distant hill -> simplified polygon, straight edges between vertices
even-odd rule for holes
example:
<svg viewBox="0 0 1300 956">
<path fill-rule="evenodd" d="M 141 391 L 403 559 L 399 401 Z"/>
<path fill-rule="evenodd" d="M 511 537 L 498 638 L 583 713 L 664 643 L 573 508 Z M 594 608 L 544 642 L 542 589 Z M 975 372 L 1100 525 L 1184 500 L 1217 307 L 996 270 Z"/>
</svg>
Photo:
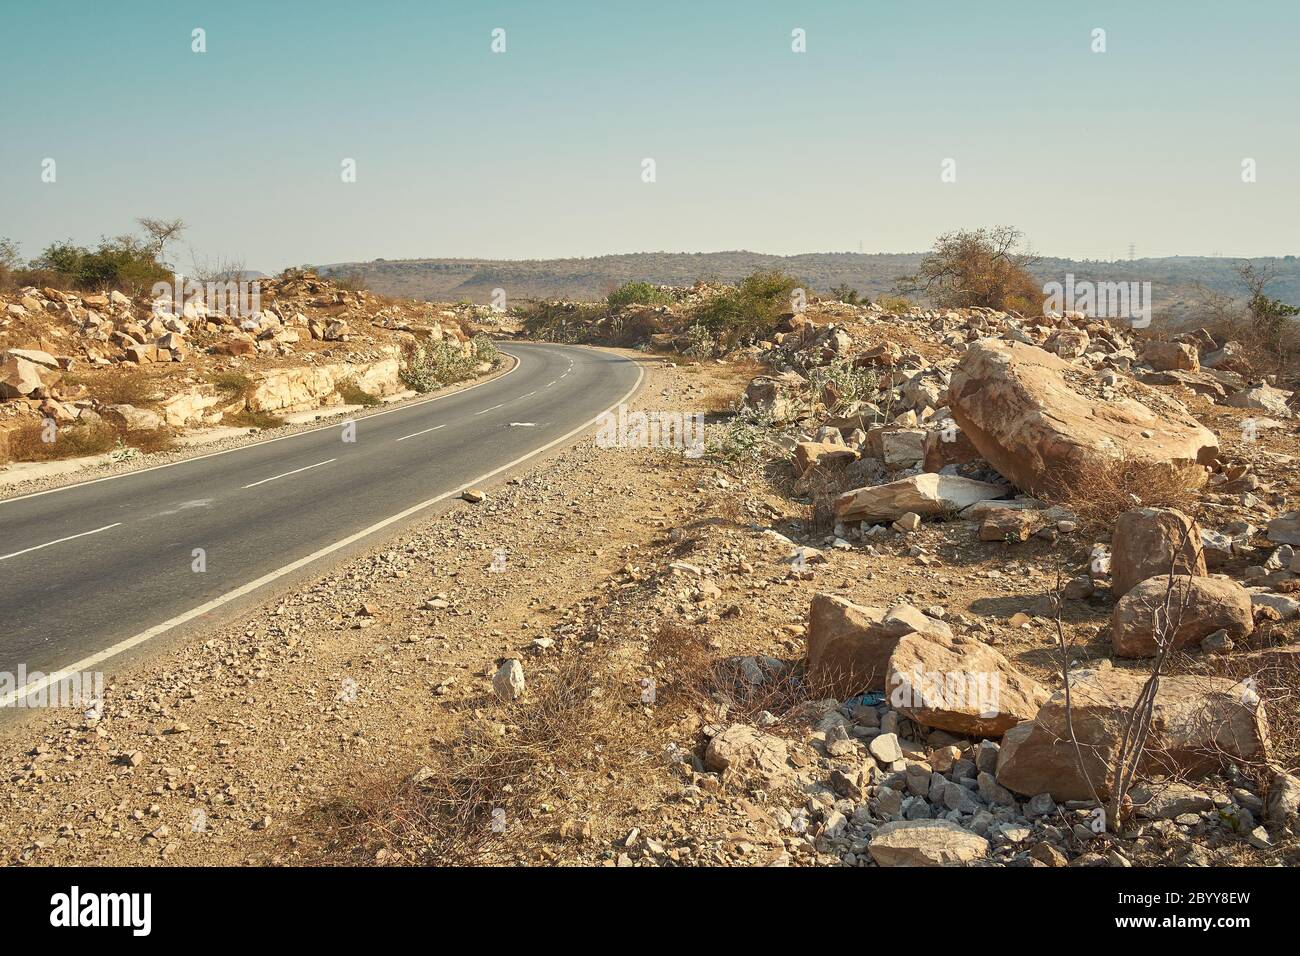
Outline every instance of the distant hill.
<svg viewBox="0 0 1300 956">
<path fill-rule="evenodd" d="M 504 288 L 509 299 L 601 299 L 624 282 L 637 280 L 669 285 L 688 285 L 700 279 L 734 282 L 760 269 L 778 269 L 798 276 L 813 290 L 824 293 L 843 284 L 873 298 L 892 292 L 899 276 L 914 272 L 924 253 L 874 254 L 846 253 L 814 253 L 780 256 L 741 251 L 706 253 L 640 253 L 548 260 L 434 259 L 386 260 L 324 265 L 317 268 L 326 273 L 359 273 L 367 287 L 382 294 L 426 300 L 488 302 L 493 288 Z M 1234 269 L 1242 260 L 1210 257 L 1169 257 L 1113 262 L 1044 258 L 1031 271 L 1044 281 L 1062 281 L 1068 272 L 1081 281 L 1151 281 L 1156 310 L 1182 316 L 1199 300 L 1198 285 L 1235 298 L 1244 292 Z M 1300 259 L 1288 256 L 1252 260 L 1258 264 L 1268 263 L 1277 277 L 1268 289 L 1269 295 L 1300 304 Z"/>
</svg>

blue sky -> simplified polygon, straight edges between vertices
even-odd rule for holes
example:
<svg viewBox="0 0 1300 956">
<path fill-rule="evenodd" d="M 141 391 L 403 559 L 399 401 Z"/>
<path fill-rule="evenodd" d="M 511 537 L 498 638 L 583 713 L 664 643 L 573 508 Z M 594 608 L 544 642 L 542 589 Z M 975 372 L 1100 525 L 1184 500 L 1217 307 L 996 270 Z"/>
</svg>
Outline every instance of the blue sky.
<svg viewBox="0 0 1300 956">
<path fill-rule="evenodd" d="M 184 217 L 191 228 L 174 258 L 235 256 L 267 272 L 293 263 L 434 256 L 529 258 L 645 251 L 916 251 L 949 228 L 1010 223 L 1022 228 L 1038 253 L 1091 258 L 1181 254 L 1268 255 L 1300 252 L 1300 3 L 1260 2 L 858 2 L 569 2 L 160 2 L 8 3 L 0 43 L 4 132 L 0 137 L 0 235 L 16 238 L 27 256 L 63 237 L 83 243 L 132 229 L 136 216 Z M 191 53 L 191 30 L 206 30 L 207 53 Z M 491 30 L 505 29 L 507 52 L 491 53 Z M 806 30 L 807 53 L 790 51 L 794 28 Z M 940 182 L 941 162 L 956 160 L 957 182 Z M 56 160 L 57 182 L 41 183 L 41 162 Z M 1106 30 L 1106 53 L 1091 52 L 1093 28 Z M 356 160 L 357 182 L 342 183 L 340 163 Z M 1241 182 L 1241 162 L 1256 161 L 1257 182 Z M 657 180 L 643 183 L 640 163 L 655 159 Z"/>
</svg>

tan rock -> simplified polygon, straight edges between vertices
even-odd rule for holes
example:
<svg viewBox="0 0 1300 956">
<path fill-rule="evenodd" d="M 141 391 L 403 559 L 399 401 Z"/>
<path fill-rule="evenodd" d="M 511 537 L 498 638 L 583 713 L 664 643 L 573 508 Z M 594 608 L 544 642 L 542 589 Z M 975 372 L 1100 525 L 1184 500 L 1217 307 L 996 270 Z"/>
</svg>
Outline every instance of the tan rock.
<svg viewBox="0 0 1300 956">
<path fill-rule="evenodd" d="M 1146 682 L 1146 674 L 1106 667 L 1072 673 L 1073 728 L 1081 746 L 1077 751 L 1067 729 L 1063 689 L 1053 694 L 1034 719 L 1014 726 L 1002 738 L 996 773 L 997 783 L 1027 797 L 1050 792 L 1055 800 L 1088 799 L 1093 796 L 1088 777 L 1104 800 L 1109 793 L 1113 764 L 1130 710 Z M 1155 701 L 1150 739 L 1138 772 L 1145 776 L 1159 774 L 1198 777 L 1220 770 L 1226 761 L 1254 762 L 1268 756 L 1267 727 L 1258 696 L 1249 686 L 1223 678 L 1180 675 L 1162 677 Z M 1080 752 L 1087 775 L 1080 771 Z"/>
<path fill-rule="evenodd" d="M 894 821 L 883 824 L 874 831 L 868 845 L 868 851 L 878 866 L 962 866 L 984 857 L 990 846 L 986 839 L 947 820 L 925 819 Z"/>
<path fill-rule="evenodd" d="M 1153 340 L 1146 344 L 1141 354 L 1141 360 L 1157 371 L 1169 371 L 1173 370 L 1198 371 L 1200 367 L 1198 350 L 1190 344 L 1178 342 L 1158 341 Z"/>
<path fill-rule="evenodd" d="M 1090 374 L 1041 349 L 1018 342 L 982 339 L 969 347 L 952 375 L 948 396 L 953 418 L 992 467 L 1023 490 L 1044 494 L 1084 464 L 1104 465 L 1107 460 L 1129 458 L 1162 463 L 1203 476 L 1198 464 L 1207 462 L 1217 453 L 1217 438 L 1188 414 L 1182 406 L 1151 388 L 1126 381 L 1123 395 L 1104 401 L 1090 393 Z"/>
<path fill-rule="evenodd" d="M 793 774 L 789 764 L 787 744 L 782 739 L 762 732 L 747 724 L 733 724 L 711 739 L 704 753 L 705 768 L 715 772 L 725 772 L 760 782 L 769 786 L 781 783 Z"/>
<path fill-rule="evenodd" d="M 840 443 L 807 441 L 797 443 L 794 450 L 794 463 L 797 474 L 802 478 L 819 467 L 856 460 L 860 455 L 857 451 Z"/>
<path fill-rule="evenodd" d="M 807 675 L 814 686 L 846 697 L 854 693 L 885 690 L 890 656 L 902 635 L 915 632 L 951 639 L 952 631 L 944 622 L 928 617 L 910 605 L 901 604 L 889 609 L 862 606 L 837 595 L 819 593 L 813 596 L 810 608 L 807 641 Z"/>
<path fill-rule="evenodd" d="M 1117 519 L 1112 538 L 1111 576 L 1114 597 L 1121 597 L 1138 583 L 1156 575 L 1173 573 L 1204 576 L 1207 571 L 1200 528 L 1192 518 L 1173 508 L 1132 508 Z"/>
<path fill-rule="evenodd" d="M 887 693 L 891 706 L 923 725 L 970 737 L 999 737 L 1020 722 L 1032 719 L 1050 696 L 1045 688 L 1016 669 L 998 650 L 969 638 L 947 638 L 913 633 L 899 638 L 887 664 Z"/>
<path fill-rule="evenodd" d="M 45 385 L 53 383 L 58 376 L 38 364 L 11 355 L 0 363 L 0 399 L 22 398 L 28 396 Z"/>
<path fill-rule="evenodd" d="M 910 511 L 925 516 L 956 512 L 978 501 L 1006 496 L 1009 490 L 1002 486 L 955 476 L 924 473 L 876 486 L 855 489 L 838 496 L 833 505 L 836 519 L 840 521 L 893 521 Z"/>
<path fill-rule="evenodd" d="M 989 542 L 1025 542 L 1046 523 L 1041 512 L 1030 509 L 995 508 L 987 511 L 979 530 L 979 540 Z"/>
<path fill-rule="evenodd" d="M 1224 630 L 1231 641 L 1239 641 L 1254 630 L 1251 594 L 1231 579 L 1174 575 L 1172 594 L 1168 594 L 1170 582 L 1168 575 L 1158 575 L 1141 582 L 1130 590 L 1115 606 L 1112 617 L 1112 644 L 1116 654 L 1125 657 L 1154 657 L 1157 652 L 1157 621 L 1164 628 L 1174 650 L 1198 644 L 1210 634 Z M 1167 594 L 1169 599 L 1168 611 L 1165 607 Z"/>
</svg>

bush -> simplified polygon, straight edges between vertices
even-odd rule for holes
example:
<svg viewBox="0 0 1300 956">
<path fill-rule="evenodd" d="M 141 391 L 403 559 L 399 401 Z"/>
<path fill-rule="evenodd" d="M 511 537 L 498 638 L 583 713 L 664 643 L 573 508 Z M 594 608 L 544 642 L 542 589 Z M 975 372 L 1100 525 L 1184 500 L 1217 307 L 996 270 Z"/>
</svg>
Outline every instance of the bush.
<svg viewBox="0 0 1300 956">
<path fill-rule="evenodd" d="M 1130 458 L 1117 460 L 1092 459 L 1079 465 L 1053 483 L 1045 495 L 1049 500 L 1066 508 L 1076 516 L 1083 531 L 1098 534 L 1109 532 L 1120 515 L 1136 507 L 1173 508 L 1193 516 L 1197 508 L 1197 495 L 1204 481 L 1193 471 L 1174 468 L 1165 463 Z"/>
<path fill-rule="evenodd" d="M 417 392 L 426 393 L 445 385 L 451 384 L 473 377 L 478 360 L 475 355 L 466 355 L 455 341 L 439 340 L 408 346 L 404 351 L 399 377 L 406 386 Z"/>
<path fill-rule="evenodd" d="M 474 357 L 477 363 L 488 363 L 494 366 L 500 362 L 501 354 L 494 341 L 491 337 L 483 333 L 478 333 L 471 340 L 474 351 Z"/>
<path fill-rule="evenodd" d="M 336 391 L 347 405 L 359 405 L 365 407 L 373 407 L 381 404 L 381 400 L 361 387 L 355 378 L 348 378 L 339 383 L 336 387 Z"/>
<path fill-rule="evenodd" d="M 798 280 L 777 270 L 756 272 L 743 280 L 739 287 L 708 300 L 697 307 L 694 313 L 694 323 L 715 338 L 724 352 L 757 338 L 777 322 L 778 317 L 791 309 L 791 294 L 802 285 Z"/>
<path fill-rule="evenodd" d="M 917 273 L 899 280 L 901 290 L 926 292 L 941 307 L 986 307 L 994 309 L 1041 313 L 1043 298 L 1041 286 L 1027 271 L 1027 267 L 1035 263 L 1037 258 L 1017 251 L 1023 237 L 1020 231 L 1009 225 L 989 229 L 959 230 L 943 234 L 937 239 L 934 250 L 923 258 Z"/>
<path fill-rule="evenodd" d="M 871 369 L 855 367 L 850 360 L 837 359 L 827 365 L 813 368 L 809 373 L 809 381 L 812 393 L 823 401 L 830 413 L 834 414 L 856 402 L 869 400 L 877 393 L 877 377 Z"/>
<path fill-rule="evenodd" d="M 154 251 L 143 242 L 131 236 L 123 236 L 112 239 L 103 239 L 95 250 L 77 246 L 70 241 L 51 243 L 31 265 L 34 270 L 53 273 L 59 278 L 59 284 L 82 290 L 120 289 L 136 295 L 141 294 L 156 282 L 172 280 L 172 272 L 157 262 Z"/>
<path fill-rule="evenodd" d="M 659 288 L 647 282 L 634 281 L 625 283 L 607 297 L 607 303 L 612 310 L 629 304 L 652 305 L 666 304 L 671 300 L 669 295 Z"/>
<path fill-rule="evenodd" d="M 595 323 L 606 316 L 606 306 L 599 304 L 547 302 L 532 303 L 520 311 L 521 322 L 524 330 L 530 338 L 561 343 L 577 343 L 589 340 Z"/>
</svg>

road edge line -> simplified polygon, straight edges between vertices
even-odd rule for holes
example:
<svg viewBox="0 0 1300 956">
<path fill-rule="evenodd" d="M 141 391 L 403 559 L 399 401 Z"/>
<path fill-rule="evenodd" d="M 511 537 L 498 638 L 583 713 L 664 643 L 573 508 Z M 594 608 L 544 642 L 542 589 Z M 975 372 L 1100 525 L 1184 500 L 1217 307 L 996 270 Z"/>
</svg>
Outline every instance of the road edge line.
<svg viewBox="0 0 1300 956">
<path fill-rule="evenodd" d="M 611 410 L 626 402 L 638 392 L 644 378 L 645 369 L 641 362 L 625 358 L 637 368 L 637 378 L 631 389 L 611 405 L 569 432 L 523 456 L 468 481 L 462 487 L 419 503 L 282 567 L 269 572 L 216 598 L 91 655 L 51 672 L 39 680 L 31 682 L 0 698 L 0 709 L 12 707 L 17 700 L 38 693 L 72 674 L 87 670 L 222 606 L 254 592 L 275 581 L 355 543 L 389 526 L 461 493 L 465 487 L 484 482 L 527 461 L 584 432 Z"/>
</svg>

